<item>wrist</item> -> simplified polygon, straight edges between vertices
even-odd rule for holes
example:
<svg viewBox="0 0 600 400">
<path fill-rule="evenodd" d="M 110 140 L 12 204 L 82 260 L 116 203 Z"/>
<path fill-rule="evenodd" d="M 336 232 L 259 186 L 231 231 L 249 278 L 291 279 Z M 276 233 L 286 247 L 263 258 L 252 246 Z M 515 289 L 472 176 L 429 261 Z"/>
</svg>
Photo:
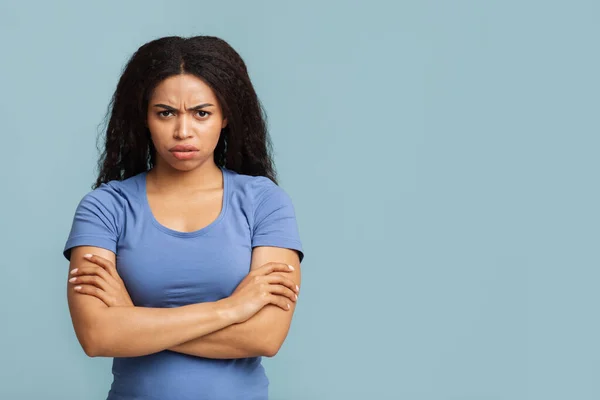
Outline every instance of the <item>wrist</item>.
<svg viewBox="0 0 600 400">
<path fill-rule="evenodd" d="M 215 302 L 217 314 L 218 314 L 220 318 L 224 320 L 230 324 L 234 324 L 239 322 L 235 308 L 229 298 L 225 298 Z"/>
</svg>

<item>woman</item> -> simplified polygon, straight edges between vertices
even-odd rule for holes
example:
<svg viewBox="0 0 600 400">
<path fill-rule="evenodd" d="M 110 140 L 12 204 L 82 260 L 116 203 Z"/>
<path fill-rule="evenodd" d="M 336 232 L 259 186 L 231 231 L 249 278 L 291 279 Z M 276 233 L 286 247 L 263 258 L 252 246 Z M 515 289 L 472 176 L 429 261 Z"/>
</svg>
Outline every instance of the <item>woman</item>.
<svg viewBox="0 0 600 400">
<path fill-rule="evenodd" d="M 143 44 L 127 63 L 112 99 L 104 152 L 101 157 L 99 176 L 91 192 L 86 194 L 77 207 L 63 255 L 70 261 L 68 301 L 76 336 L 88 356 L 114 357 L 112 370 L 114 377 L 108 396 L 108 400 L 145 399 L 268 399 L 268 381 L 261 363 L 261 356 L 274 356 L 287 336 L 299 291 L 302 250 L 293 205 L 288 195 L 277 185 L 263 112 L 242 59 L 224 40 L 209 35 L 189 38 L 166 37 Z"/>
</svg>

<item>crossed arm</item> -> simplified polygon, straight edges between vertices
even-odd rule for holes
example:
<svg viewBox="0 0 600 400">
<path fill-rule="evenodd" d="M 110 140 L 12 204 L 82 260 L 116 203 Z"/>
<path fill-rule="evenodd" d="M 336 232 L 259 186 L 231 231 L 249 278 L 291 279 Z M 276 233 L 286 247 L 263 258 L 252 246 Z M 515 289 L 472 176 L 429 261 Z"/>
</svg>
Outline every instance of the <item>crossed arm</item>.
<svg viewBox="0 0 600 400">
<path fill-rule="evenodd" d="M 291 301 L 289 312 L 270 304 L 265 306 L 255 315 L 243 323 L 234 323 L 226 310 L 215 303 L 201 303 L 175 308 L 108 307 L 96 297 L 77 295 L 70 286 L 67 295 L 76 334 L 86 353 L 90 356 L 124 357 L 145 355 L 164 350 L 168 350 L 191 355 L 210 358 L 237 358 L 259 356 L 273 356 L 278 352 L 288 333 L 296 303 Z M 295 270 L 285 274 L 299 286 L 301 278 L 298 254 L 294 250 L 272 247 L 255 247 L 252 254 L 251 271 L 271 261 L 281 262 L 294 266 Z M 95 247 L 82 246 L 72 249 L 72 260 L 80 260 L 84 253 L 94 253 L 115 263 L 115 254 L 107 250 Z M 75 268 L 78 261 L 71 261 L 71 268 Z"/>
<path fill-rule="evenodd" d="M 286 311 L 272 304 L 267 305 L 251 318 L 243 323 L 230 325 L 225 328 L 170 348 L 170 350 L 191 355 L 212 358 L 238 358 L 260 356 L 272 357 L 278 352 L 288 333 L 296 303 L 291 301 L 291 309 Z M 282 262 L 294 266 L 295 270 L 285 274 L 299 286 L 301 282 L 300 264 L 298 254 L 294 251 L 289 249 L 272 247 L 255 247 L 253 250 L 250 271 L 272 261 Z"/>
</svg>

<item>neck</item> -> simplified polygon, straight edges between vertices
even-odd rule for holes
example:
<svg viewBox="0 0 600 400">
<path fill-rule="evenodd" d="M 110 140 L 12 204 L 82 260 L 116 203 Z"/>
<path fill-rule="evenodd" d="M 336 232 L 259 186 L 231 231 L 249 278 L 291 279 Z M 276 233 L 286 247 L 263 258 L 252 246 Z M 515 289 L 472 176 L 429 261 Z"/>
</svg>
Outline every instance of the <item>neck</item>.
<svg viewBox="0 0 600 400">
<path fill-rule="evenodd" d="M 176 193 L 184 195 L 194 193 L 198 191 L 218 187 L 222 187 L 222 174 L 220 168 L 213 162 L 215 161 L 211 159 L 190 171 L 181 171 L 159 162 L 148 172 L 147 177 L 154 189 L 161 192 Z"/>
</svg>

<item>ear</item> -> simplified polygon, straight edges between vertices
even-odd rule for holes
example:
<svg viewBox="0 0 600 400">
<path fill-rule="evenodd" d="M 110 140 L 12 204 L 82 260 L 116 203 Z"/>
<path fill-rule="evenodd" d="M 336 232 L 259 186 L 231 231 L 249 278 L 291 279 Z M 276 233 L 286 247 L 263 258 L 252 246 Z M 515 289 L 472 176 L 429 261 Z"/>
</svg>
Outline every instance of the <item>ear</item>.
<svg viewBox="0 0 600 400">
<path fill-rule="evenodd" d="M 227 118 L 225 118 L 223 119 L 222 128 L 220 129 L 224 129 L 227 125 L 228 123 Z"/>
</svg>

